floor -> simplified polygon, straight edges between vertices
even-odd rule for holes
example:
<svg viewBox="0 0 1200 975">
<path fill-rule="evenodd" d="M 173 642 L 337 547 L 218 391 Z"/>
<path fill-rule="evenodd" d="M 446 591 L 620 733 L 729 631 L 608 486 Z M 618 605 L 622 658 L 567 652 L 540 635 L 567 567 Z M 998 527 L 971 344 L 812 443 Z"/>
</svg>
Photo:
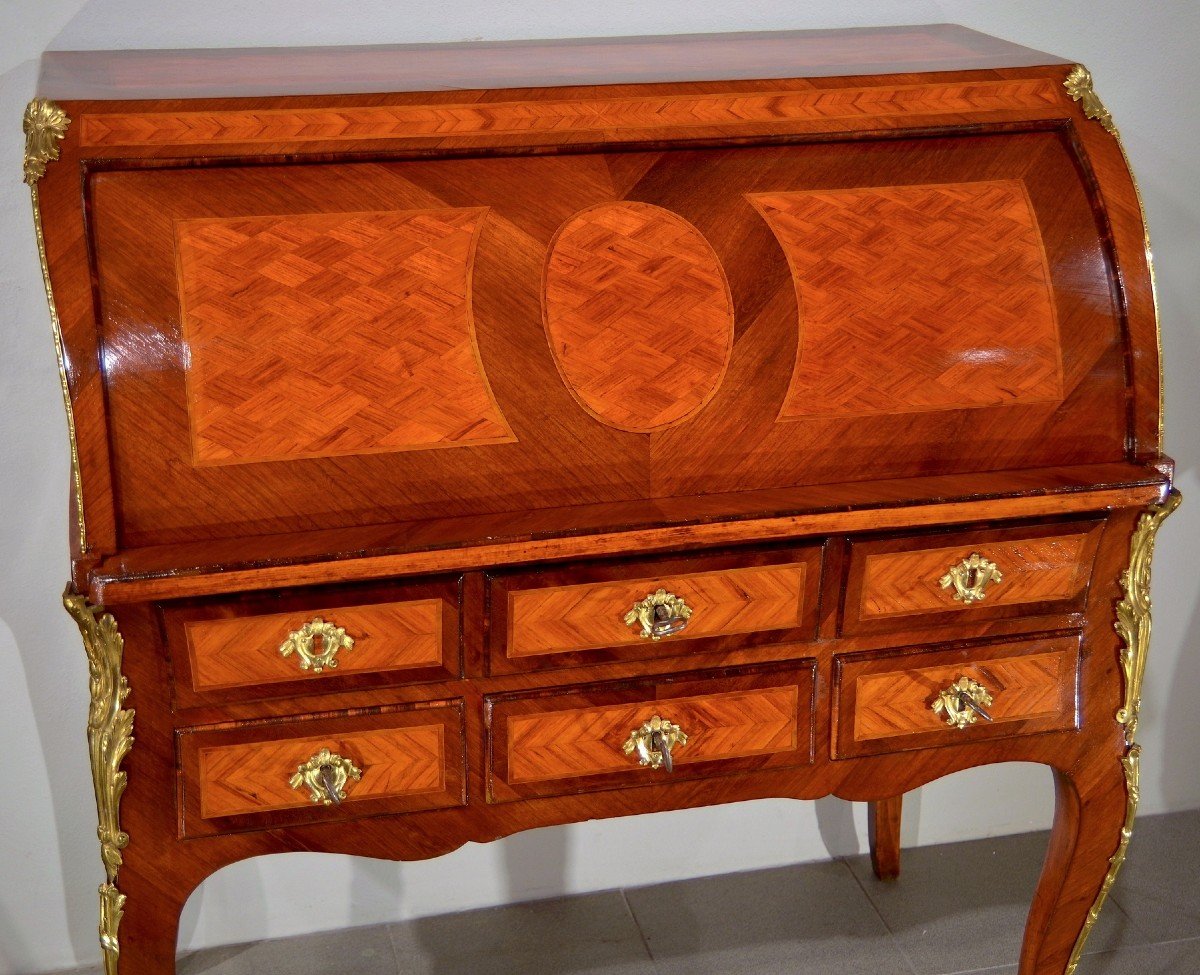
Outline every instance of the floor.
<svg viewBox="0 0 1200 975">
<path fill-rule="evenodd" d="M 179 975 L 593 975 L 954 975 L 1014 975 L 1025 914 L 1045 848 L 1046 833 L 905 850 L 899 883 L 875 881 L 866 857 L 774 869 L 572 897 L 387 925 L 198 951 L 180 960 Z M 1140 819 L 1126 867 L 1092 936 L 1078 975 L 1200 975 L 1200 811 Z"/>
</svg>

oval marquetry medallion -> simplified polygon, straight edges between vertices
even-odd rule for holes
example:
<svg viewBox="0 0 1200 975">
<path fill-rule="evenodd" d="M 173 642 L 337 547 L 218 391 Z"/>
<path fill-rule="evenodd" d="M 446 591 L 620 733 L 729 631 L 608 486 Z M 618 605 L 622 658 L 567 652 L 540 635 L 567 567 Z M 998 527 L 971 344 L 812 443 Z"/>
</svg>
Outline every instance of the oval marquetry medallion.
<svg viewBox="0 0 1200 975">
<path fill-rule="evenodd" d="M 568 389 L 585 410 L 601 422 L 620 429 L 645 433 L 677 423 L 698 412 L 716 393 L 732 352 L 734 311 L 726 277 L 713 248 L 696 227 L 683 218 L 660 207 L 638 202 L 597 204 L 574 215 L 557 232 L 550 246 L 544 277 L 543 303 L 545 327 L 557 367 Z"/>
</svg>

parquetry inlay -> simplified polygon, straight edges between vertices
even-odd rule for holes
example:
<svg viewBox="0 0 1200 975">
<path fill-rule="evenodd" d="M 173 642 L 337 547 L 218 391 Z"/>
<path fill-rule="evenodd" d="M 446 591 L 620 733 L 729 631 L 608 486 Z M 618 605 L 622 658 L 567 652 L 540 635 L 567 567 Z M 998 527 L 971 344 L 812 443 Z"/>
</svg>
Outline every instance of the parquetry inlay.
<svg viewBox="0 0 1200 975">
<path fill-rule="evenodd" d="M 1062 400 L 1063 387 L 1056 313 L 1041 236 L 1023 183 L 1013 180 L 984 182 L 750 194 L 748 198 L 769 224 L 789 262 L 797 291 L 800 337 L 797 361 L 779 419 L 970 408 Z"/>
<path fill-rule="evenodd" d="M 544 311 L 547 334 L 562 377 L 573 395 L 596 419 L 622 429 L 644 431 L 665 427 L 691 416 L 707 403 L 722 380 L 732 347 L 734 310 L 725 274 L 710 244 L 695 226 L 673 212 L 645 203 L 629 201 L 597 205 L 575 215 L 560 228 L 550 248 L 545 271 Z"/>
<path fill-rule="evenodd" d="M 475 244 L 488 208 L 192 219 L 178 222 L 176 232 L 194 459 L 197 466 L 503 442 L 515 439 L 491 393 L 477 353 L 470 303 L 470 283 Z"/>
</svg>

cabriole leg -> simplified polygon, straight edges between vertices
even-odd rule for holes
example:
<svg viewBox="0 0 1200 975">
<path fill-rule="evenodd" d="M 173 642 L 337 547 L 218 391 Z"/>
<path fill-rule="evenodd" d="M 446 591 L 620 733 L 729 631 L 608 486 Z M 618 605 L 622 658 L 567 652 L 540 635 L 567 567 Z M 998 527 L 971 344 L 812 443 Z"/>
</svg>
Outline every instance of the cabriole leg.
<svg viewBox="0 0 1200 975">
<path fill-rule="evenodd" d="M 903 794 L 882 800 L 868 803 L 868 829 L 871 860 L 876 877 L 881 880 L 895 880 L 900 874 L 900 834 L 903 804 Z"/>
<path fill-rule="evenodd" d="M 1020 975 L 1073 975 L 1083 949 L 1127 852 L 1138 798 L 1138 750 L 1135 746 L 1126 754 L 1090 755 L 1083 766 L 1068 773 L 1055 770 L 1056 812 L 1047 856 L 1028 918 L 1019 969 Z"/>
</svg>

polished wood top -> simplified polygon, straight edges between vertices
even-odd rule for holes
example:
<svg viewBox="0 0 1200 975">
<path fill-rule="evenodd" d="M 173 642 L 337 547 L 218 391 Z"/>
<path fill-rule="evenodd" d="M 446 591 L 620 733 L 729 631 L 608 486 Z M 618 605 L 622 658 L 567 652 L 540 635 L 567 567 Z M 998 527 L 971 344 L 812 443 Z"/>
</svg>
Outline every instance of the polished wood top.
<svg viewBox="0 0 1200 975">
<path fill-rule="evenodd" d="M 322 48 L 49 52 L 43 56 L 38 92 L 43 97 L 59 99 L 146 99 L 453 90 L 801 77 L 972 70 L 1064 64 L 1060 58 L 950 23 L 883 28 L 710 34 Z"/>
</svg>

